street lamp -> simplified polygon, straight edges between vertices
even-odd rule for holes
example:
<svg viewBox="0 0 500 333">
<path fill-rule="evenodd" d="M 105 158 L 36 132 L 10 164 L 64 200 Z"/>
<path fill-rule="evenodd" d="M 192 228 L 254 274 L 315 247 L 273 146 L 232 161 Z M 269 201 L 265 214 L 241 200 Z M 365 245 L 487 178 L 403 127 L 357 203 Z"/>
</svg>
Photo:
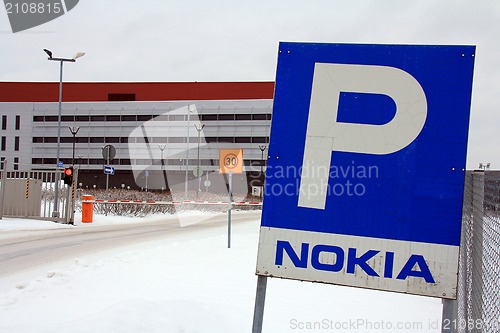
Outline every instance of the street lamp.
<svg viewBox="0 0 500 333">
<path fill-rule="evenodd" d="M 262 194 L 264 188 L 263 183 L 264 185 L 264 180 L 263 175 L 264 175 L 263 171 L 264 161 L 264 151 L 266 150 L 267 146 L 263 145 L 259 145 L 259 149 L 261 150 L 261 178 L 262 178 L 260 195 L 261 199 L 262 197 L 263 192 Z"/>
<path fill-rule="evenodd" d="M 197 156 L 197 175 L 199 184 L 197 194 L 197 198 L 198 196 L 198 194 L 201 190 L 201 182 L 200 163 L 200 148 L 201 136 L 201 132 L 203 129 L 205 125 L 203 124 L 196 124 L 194 125 L 198 133 L 198 137 Z"/>
<path fill-rule="evenodd" d="M 158 145 L 159 150 L 160 148 L 161 154 L 161 169 L 163 172 L 164 168 L 164 151 L 166 147 L 166 145 Z"/>
<path fill-rule="evenodd" d="M 479 163 L 479 169 L 484 170 L 489 170 L 490 168 L 490 163 Z"/>
<path fill-rule="evenodd" d="M 188 178 L 189 158 L 189 151 L 190 131 L 190 115 L 191 111 L 190 109 L 190 105 L 188 105 L 187 108 L 187 123 L 186 152 L 186 158 L 185 179 L 185 192 L 184 199 L 187 200 L 188 190 Z"/>
<path fill-rule="evenodd" d="M 74 166 L 75 155 L 75 151 L 76 135 L 78 132 L 80 128 L 81 127 L 75 126 L 71 127 L 68 128 L 73 136 L 72 154 L 72 166 Z"/>
<path fill-rule="evenodd" d="M 63 66 L 63 62 L 76 62 L 76 59 L 85 55 L 85 52 L 78 52 L 71 58 L 55 58 L 52 56 L 53 54 L 50 50 L 46 49 L 42 50 L 49 56 L 48 61 L 60 61 L 60 69 L 59 92 L 58 119 L 58 127 L 57 150 L 57 154 L 56 158 L 57 168 L 59 167 L 60 151 L 61 122 L 62 102 L 62 88 Z M 59 180 L 61 174 L 57 173 L 55 183 L 54 210 L 52 214 L 53 217 L 59 217 L 58 207 L 59 193 Z"/>
</svg>

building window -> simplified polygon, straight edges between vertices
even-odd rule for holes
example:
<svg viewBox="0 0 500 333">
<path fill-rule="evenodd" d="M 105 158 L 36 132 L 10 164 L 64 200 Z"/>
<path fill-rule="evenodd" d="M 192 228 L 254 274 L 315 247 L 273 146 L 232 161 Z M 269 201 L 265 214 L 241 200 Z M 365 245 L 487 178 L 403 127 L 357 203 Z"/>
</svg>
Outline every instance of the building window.
<svg viewBox="0 0 500 333">
<path fill-rule="evenodd" d="M 18 136 L 16 136 L 14 142 L 14 151 L 19 151 L 19 149 L 20 141 Z"/>
<path fill-rule="evenodd" d="M 104 143 L 104 138 L 102 137 L 90 137 L 90 143 Z"/>
<path fill-rule="evenodd" d="M 183 121 L 187 118 L 183 115 L 169 115 L 169 120 L 172 121 Z"/>
<path fill-rule="evenodd" d="M 171 143 L 186 143 L 186 138 L 182 137 L 170 137 L 169 139 L 168 137 L 168 142 Z"/>
<path fill-rule="evenodd" d="M 14 167 L 13 165 L 14 170 L 19 170 L 19 157 L 14 157 Z"/>
<path fill-rule="evenodd" d="M 105 143 L 119 143 L 120 138 L 118 137 L 105 137 Z"/>
<path fill-rule="evenodd" d="M 253 114 L 252 116 L 252 120 L 270 120 L 270 115 L 266 114 Z"/>
<path fill-rule="evenodd" d="M 253 137 L 252 139 L 252 143 L 268 143 L 268 137 Z"/>
<path fill-rule="evenodd" d="M 219 114 L 218 116 L 218 120 L 225 121 L 230 121 L 235 119 L 235 115 L 233 114 Z"/>
<path fill-rule="evenodd" d="M 4 136 L 2 136 L 1 141 L 1 151 L 5 151 L 6 149 L 6 137 Z"/>
<path fill-rule="evenodd" d="M 251 143 L 251 137 L 236 137 L 235 139 L 235 143 Z"/>
<path fill-rule="evenodd" d="M 235 116 L 237 121 L 246 120 L 251 120 L 251 114 L 236 114 Z"/>
<path fill-rule="evenodd" d="M 15 122 L 15 130 L 20 130 L 20 124 L 21 118 L 20 120 L 20 115 L 16 115 Z"/>
<path fill-rule="evenodd" d="M 86 116 L 78 115 L 80 116 L 75 116 L 75 121 L 78 122 L 89 122 L 90 116 Z"/>
<path fill-rule="evenodd" d="M 57 137 L 45 137 L 44 140 L 45 143 L 57 143 Z"/>
<path fill-rule="evenodd" d="M 7 117 L 8 116 L 4 115 L 2 117 L 2 130 L 6 130 L 7 128 Z"/>
<path fill-rule="evenodd" d="M 217 142 L 230 143 L 234 143 L 235 139 L 234 137 L 218 137 Z"/>
<path fill-rule="evenodd" d="M 103 115 L 93 115 L 95 116 L 90 116 L 90 121 L 94 121 L 92 122 L 97 121 L 105 121 L 105 116 Z"/>
<path fill-rule="evenodd" d="M 109 93 L 108 96 L 108 101 L 135 101 L 136 99 L 136 95 L 133 93 Z"/>
<path fill-rule="evenodd" d="M 204 121 L 216 121 L 217 119 L 217 114 L 204 114 L 206 115 L 201 115 L 201 120 Z"/>
<path fill-rule="evenodd" d="M 121 117 L 121 121 L 135 121 L 137 120 L 136 115 L 122 115 Z"/>
<path fill-rule="evenodd" d="M 61 116 L 61 121 L 64 122 L 71 122 L 76 121 L 75 116 Z"/>
<path fill-rule="evenodd" d="M 148 121 L 153 119 L 155 117 L 152 115 L 137 115 L 137 121 Z"/>
<path fill-rule="evenodd" d="M 111 122 L 119 122 L 120 120 L 120 115 L 106 115 L 106 121 Z"/>
</svg>

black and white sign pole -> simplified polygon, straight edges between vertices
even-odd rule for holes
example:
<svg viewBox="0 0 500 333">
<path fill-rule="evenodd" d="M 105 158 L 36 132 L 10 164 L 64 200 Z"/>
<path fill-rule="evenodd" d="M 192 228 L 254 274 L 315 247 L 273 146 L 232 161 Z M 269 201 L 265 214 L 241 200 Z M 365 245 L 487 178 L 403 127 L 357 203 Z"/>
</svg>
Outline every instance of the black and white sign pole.
<svg viewBox="0 0 500 333">
<path fill-rule="evenodd" d="M 254 311 L 254 316 L 253 320 L 252 333 L 261 333 L 262 331 L 263 319 L 265 303 L 266 290 L 267 286 L 267 276 L 259 275 L 257 282 L 256 295 Z"/>
<path fill-rule="evenodd" d="M 110 145 L 106 146 L 107 151 L 106 156 L 107 154 L 107 158 L 106 165 L 109 166 L 110 164 L 110 154 L 109 149 L 110 151 Z M 108 191 L 109 187 L 109 173 L 107 173 L 106 176 L 106 192 Z"/>
<path fill-rule="evenodd" d="M 229 196 L 228 205 L 228 248 L 232 247 L 231 246 L 231 220 L 232 200 L 232 171 L 229 171 L 228 176 L 228 192 Z"/>
</svg>

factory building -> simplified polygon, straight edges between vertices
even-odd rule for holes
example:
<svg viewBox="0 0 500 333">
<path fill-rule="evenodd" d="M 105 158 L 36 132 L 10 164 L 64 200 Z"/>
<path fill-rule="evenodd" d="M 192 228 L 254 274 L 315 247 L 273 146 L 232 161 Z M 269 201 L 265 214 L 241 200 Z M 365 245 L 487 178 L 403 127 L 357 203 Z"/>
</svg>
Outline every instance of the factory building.
<svg viewBox="0 0 500 333">
<path fill-rule="evenodd" d="M 197 82 L 105 83 L 64 83 L 61 107 L 59 111 L 59 83 L 31 82 L 0 82 L 0 104 L 1 126 L 0 157 L 7 161 L 8 169 L 51 169 L 73 165 L 79 169 L 78 185 L 84 188 L 88 187 L 105 188 L 107 177 L 108 187 L 119 187 L 166 190 L 175 184 L 180 185 L 187 179 L 191 187 L 209 190 L 202 184 L 209 184 L 211 174 L 218 173 L 219 153 L 221 149 L 243 148 L 243 174 L 236 177 L 250 189 L 262 182 L 269 139 L 274 86 L 273 82 Z M 103 171 L 106 165 L 114 168 L 114 175 L 106 176 Z"/>
</svg>

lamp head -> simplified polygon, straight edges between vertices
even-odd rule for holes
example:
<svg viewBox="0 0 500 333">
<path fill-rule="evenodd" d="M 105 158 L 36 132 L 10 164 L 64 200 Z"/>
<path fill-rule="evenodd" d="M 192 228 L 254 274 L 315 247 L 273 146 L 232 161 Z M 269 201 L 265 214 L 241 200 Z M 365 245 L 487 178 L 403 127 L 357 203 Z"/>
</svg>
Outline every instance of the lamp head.
<svg viewBox="0 0 500 333">
<path fill-rule="evenodd" d="M 72 59 L 75 60 L 80 57 L 84 56 L 85 54 L 85 52 L 77 52 L 73 57 Z"/>
<path fill-rule="evenodd" d="M 50 57 L 48 58 L 52 58 L 52 52 L 51 51 L 47 49 L 43 49 L 43 51 Z"/>
</svg>

